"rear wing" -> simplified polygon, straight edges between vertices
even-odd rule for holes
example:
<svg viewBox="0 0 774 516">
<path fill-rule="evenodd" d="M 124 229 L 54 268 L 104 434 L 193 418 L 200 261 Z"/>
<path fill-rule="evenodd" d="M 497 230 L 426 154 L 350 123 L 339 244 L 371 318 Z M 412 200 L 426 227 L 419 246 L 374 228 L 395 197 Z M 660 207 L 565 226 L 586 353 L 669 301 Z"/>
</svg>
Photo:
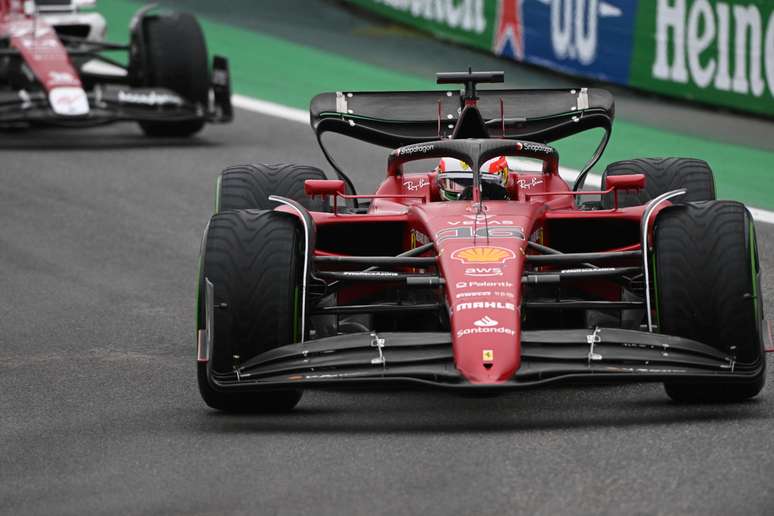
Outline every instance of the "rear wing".
<svg viewBox="0 0 774 516">
<path fill-rule="evenodd" d="M 355 193 L 354 185 L 333 159 L 322 141 L 322 135 L 327 132 L 337 133 L 373 144 L 394 149 L 407 145 L 448 139 L 483 138 L 518 139 L 546 144 L 591 129 L 600 128 L 605 131 L 596 149 L 576 179 L 573 189 L 577 191 L 582 187 L 587 174 L 600 158 L 610 138 L 614 113 L 614 97 L 606 90 L 589 88 L 526 90 L 507 89 L 499 90 L 476 90 L 476 84 L 504 82 L 504 72 L 473 72 L 470 68 L 467 72 L 438 73 L 438 84 L 464 84 L 464 90 L 451 89 L 432 91 L 402 92 L 335 92 L 319 94 L 312 99 L 310 106 L 310 121 L 320 148 L 340 179 L 345 181 L 351 193 Z"/>
<path fill-rule="evenodd" d="M 464 106 L 464 99 L 459 90 L 440 90 L 411 92 L 340 92 L 322 93 L 312 99 L 310 107 L 310 121 L 316 133 L 334 132 L 384 147 L 395 148 L 414 143 L 420 143 L 451 138 Z M 614 102 L 612 94 L 602 89 L 579 88 L 575 89 L 517 90 L 478 90 L 476 104 L 491 138 L 519 139 L 547 143 L 594 128 L 611 129 L 614 116 Z"/>
</svg>

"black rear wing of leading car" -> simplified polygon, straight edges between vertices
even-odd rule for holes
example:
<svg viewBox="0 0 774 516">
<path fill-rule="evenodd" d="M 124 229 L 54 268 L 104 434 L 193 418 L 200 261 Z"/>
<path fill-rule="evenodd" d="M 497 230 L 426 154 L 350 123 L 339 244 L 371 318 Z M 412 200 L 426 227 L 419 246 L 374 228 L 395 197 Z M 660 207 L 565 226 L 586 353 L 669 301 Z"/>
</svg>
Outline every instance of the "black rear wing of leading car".
<svg viewBox="0 0 774 516">
<path fill-rule="evenodd" d="M 409 144 L 433 141 L 452 137 L 464 105 L 463 95 L 457 90 L 406 92 L 338 92 L 322 93 L 312 98 L 310 110 L 312 128 L 318 133 L 335 132 L 385 147 L 396 148 Z M 476 105 L 492 138 L 519 139 L 547 143 L 594 128 L 610 129 L 614 115 L 614 102 L 612 94 L 603 89 L 580 88 L 563 90 L 554 89 L 544 90 L 479 90 Z"/>
<path fill-rule="evenodd" d="M 580 187 L 586 174 L 600 158 L 609 140 L 614 116 L 614 100 L 612 94 L 604 89 L 588 88 L 558 89 L 497 89 L 476 91 L 476 83 L 503 82 L 503 72 L 467 72 L 459 73 L 439 73 L 436 80 L 440 84 L 464 83 L 464 90 L 451 88 L 437 91 L 361 92 L 348 91 L 321 93 L 313 98 L 310 105 L 310 121 L 323 152 L 339 176 L 346 181 L 354 193 L 351 181 L 331 157 L 322 142 L 322 134 L 329 132 L 337 133 L 377 145 L 395 149 L 409 144 L 468 137 L 528 140 L 541 143 L 549 143 L 596 127 L 605 130 L 602 139 L 576 181 L 576 189 Z M 471 132 L 462 127 L 470 124 L 471 118 L 478 127 Z"/>
</svg>

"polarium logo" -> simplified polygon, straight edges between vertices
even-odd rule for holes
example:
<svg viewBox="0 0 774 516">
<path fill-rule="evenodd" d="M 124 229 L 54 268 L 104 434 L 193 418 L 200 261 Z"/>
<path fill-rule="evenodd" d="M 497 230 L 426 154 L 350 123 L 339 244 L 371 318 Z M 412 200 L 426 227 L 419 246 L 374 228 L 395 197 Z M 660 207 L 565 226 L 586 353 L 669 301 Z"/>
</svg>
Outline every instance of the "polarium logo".
<svg viewBox="0 0 774 516">
<path fill-rule="evenodd" d="M 493 47 L 496 54 L 518 60 L 525 60 L 525 31 L 524 4 L 531 2 L 541 4 L 550 10 L 550 27 L 551 41 L 556 58 L 576 60 L 583 64 L 589 64 L 595 60 L 598 41 L 598 27 L 601 19 L 621 17 L 623 13 L 621 8 L 608 1 L 600 0 L 499 0 L 498 11 L 498 19 Z M 537 15 L 534 20 L 530 16 L 528 30 L 541 31 L 545 29 L 545 23 L 533 23 L 545 21 L 545 15 L 536 10 Z"/>
</svg>

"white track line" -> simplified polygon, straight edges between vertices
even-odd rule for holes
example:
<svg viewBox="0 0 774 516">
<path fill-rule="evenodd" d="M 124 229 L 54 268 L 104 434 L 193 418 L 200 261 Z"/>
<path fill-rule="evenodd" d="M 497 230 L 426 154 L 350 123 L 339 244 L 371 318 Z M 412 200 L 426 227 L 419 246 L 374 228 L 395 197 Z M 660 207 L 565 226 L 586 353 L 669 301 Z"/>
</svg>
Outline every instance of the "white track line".
<svg viewBox="0 0 774 516">
<path fill-rule="evenodd" d="M 756 221 L 762 222 L 770 224 L 774 224 L 774 212 L 769 211 L 747 206 L 751 214 Z"/>
<path fill-rule="evenodd" d="M 309 124 L 310 122 L 308 111 L 298 109 L 271 102 L 237 94 L 232 95 L 232 102 L 235 107 L 249 111 L 300 123 Z M 748 206 L 753 218 L 758 221 L 770 224 L 774 224 L 774 212 Z M 560 167 L 560 175 L 566 180 L 572 181 L 580 171 L 563 167 Z M 587 184 L 599 187 L 601 182 L 601 176 L 590 174 L 588 177 Z"/>
<path fill-rule="evenodd" d="M 249 111 L 300 123 L 309 124 L 310 120 L 308 111 L 298 109 L 289 107 L 275 103 L 241 95 L 235 94 L 232 97 L 232 103 L 235 107 Z"/>
</svg>

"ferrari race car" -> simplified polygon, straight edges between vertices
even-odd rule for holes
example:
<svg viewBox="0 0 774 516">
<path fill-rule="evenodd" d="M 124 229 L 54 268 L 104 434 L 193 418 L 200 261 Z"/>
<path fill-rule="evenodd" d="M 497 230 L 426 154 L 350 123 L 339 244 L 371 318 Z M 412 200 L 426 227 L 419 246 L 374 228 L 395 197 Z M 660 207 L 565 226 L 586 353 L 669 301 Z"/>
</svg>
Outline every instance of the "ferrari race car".
<svg viewBox="0 0 774 516">
<path fill-rule="evenodd" d="M 103 42 L 97 33 L 93 38 L 91 30 L 72 31 L 67 19 L 51 19 L 50 4 L 43 12 L 30 0 L 0 0 L 0 128 L 15 128 L 36 125 L 51 125 L 69 127 L 85 127 L 120 121 L 137 121 L 145 133 L 151 136 L 187 137 L 201 130 L 205 122 L 229 122 L 232 118 L 228 63 L 224 57 L 214 56 L 211 74 L 204 35 L 196 19 L 191 14 L 153 11 L 153 6 L 142 7 L 132 19 L 130 26 L 130 43 L 126 45 Z M 104 53 L 118 51 L 128 52 L 128 65 L 124 65 Z"/>
<path fill-rule="evenodd" d="M 744 204 L 716 200 L 713 174 L 705 161 L 684 158 L 636 159 L 610 164 L 603 174 L 601 191 L 584 189 L 585 177 L 604 151 L 612 128 L 615 101 L 603 89 L 543 90 L 477 90 L 478 83 L 503 81 L 503 72 L 438 73 L 439 84 L 465 84 L 462 90 L 411 92 L 341 92 L 320 94 L 311 101 L 311 125 L 338 179 L 327 179 L 321 169 L 298 165 L 245 165 L 226 168 L 217 180 L 215 211 L 203 235 L 200 259 L 197 318 L 198 379 L 201 395 L 208 406 L 227 411 L 268 411 L 292 409 L 305 389 L 433 388 L 487 394 L 569 382 L 663 382 L 670 397 L 679 401 L 738 401 L 757 395 L 765 383 L 764 325 L 755 226 Z M 321 135 L 332 132 L 389 148 L 386 177 L 373 195 L 359 195 L 323 144 Z M 558 174 L 559 155 L 549 143 L 596 127 L 605 135 L 572 186 Z"/>
</svg>

